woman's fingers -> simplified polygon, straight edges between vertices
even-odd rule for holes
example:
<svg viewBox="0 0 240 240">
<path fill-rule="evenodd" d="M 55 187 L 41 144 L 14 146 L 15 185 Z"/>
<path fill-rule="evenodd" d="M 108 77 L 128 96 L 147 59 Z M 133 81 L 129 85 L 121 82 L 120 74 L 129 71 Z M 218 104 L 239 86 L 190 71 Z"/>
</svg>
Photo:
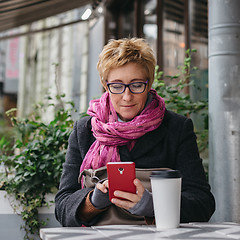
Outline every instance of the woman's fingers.
<svg viewBox="0 0 240 240">
<path fill-rule="evenodd" d="M 114 192 L 114 196 L 116 196 L 117 197 L 112 199 L 112 203 L 113 203 L 119 207 L 126 208 L 124 209 L 129 209 L 133 207 L 134 205 L 140 201 L 145 190 L 143 185 L 140 180 L 136 179 L 135 178 L 134 183 L 136 187 L 136 194 L 130 193 L 129 192 L 117 191 Z M 119 199 L 119 198 L 123 198 L 124 199 Z"/>
<path fill-rule="evenodd" d="M 141 199 L 145 189 L 142 183 L 139 179 L 136 178 L 134 181 L 134 185 L 136 186 L 136 190 L 137 194 L 140 198 Z"/>
<path fill-rule="evenodd" d="M 127 200 L 124 200 L 116 198 L 112 198 L 111 202 L 117 206 L 121 208 L 123 208 L 127 210 L 131 208 L 136 204 L 132 202 Z"/>
<path fill-rule="evenodd" d="M 115 191 L 114 194 L 115 198 L 112 199 L 112 203 L 113 203 L 117 206 L 128 210 L 129 209 L 133 207 L 134 205 L 140 201 L 145 190 L 143 185 L 139 179 L 135 179 L 134 182 L 135 187 L 136 185 L 136 194 L 122 191 Z M 108 180 L 107 180 L 102 183 L 97 183 L 95 187 L 104 193 L 107 193 L 109 187 L 108 182 Z"/>
<path fill-rule="evenodd" d="M 104 186 L 108 189 L 109 188 L 108 181 L 109 180 L 105 180 L 103 183 Z"/>
<path fill-rule="evenodd" d="M 96 188 L 103 192 L 103 193 L 107 193 L 108 189 L 108 180 L 106 180 L 102 183 L 98 183 L 96 184 Z"/>
</svg>

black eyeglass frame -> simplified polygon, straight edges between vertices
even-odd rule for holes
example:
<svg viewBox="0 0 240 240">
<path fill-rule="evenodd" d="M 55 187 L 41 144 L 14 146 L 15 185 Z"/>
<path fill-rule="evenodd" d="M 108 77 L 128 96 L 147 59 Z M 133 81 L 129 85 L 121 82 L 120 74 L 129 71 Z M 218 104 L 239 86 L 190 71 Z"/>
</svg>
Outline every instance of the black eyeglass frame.
<svg viewBox="0 0 240 240">
<path fill-rule="evenodd" d="M 144 92 L 146 89 L 146 85 L 147 87 L 148 80 L 145 82 L 134 82 L 129 84 L 119 83 L 107 83 L 107 86 L 109 90 L 112 94 L 120 94 L 124 93 L 127 87 L 129 88 L 127 89 L 129 89 L 131 93 L 135 94 L 139 94 Z M 140 83 L 145 85 L 143 91 L 139 92 L 135 93 L 137 92 L 132 92 L 132 91 L 129 86 L 133 85 L 134 84 L 138 84 L 136 83 Z M 122 92 L 118 93 L 116 93 L 112 92 L 109 86 L 111 85 L 115 85 L 113 84 L 119 84 L 124 86 L 124 88 Z"/>
</svg>

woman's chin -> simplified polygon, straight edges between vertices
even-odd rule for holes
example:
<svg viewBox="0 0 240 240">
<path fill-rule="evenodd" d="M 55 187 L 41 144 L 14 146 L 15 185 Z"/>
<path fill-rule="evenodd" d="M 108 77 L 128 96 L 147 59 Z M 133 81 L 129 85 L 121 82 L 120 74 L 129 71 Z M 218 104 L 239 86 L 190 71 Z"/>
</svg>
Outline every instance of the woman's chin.
<svg viewBox="0 0 240 240">
<path fill-rule="evenodd" d="M 121 116 L 120 119 L 125 122 L 131 121 L 135 116 L 136 115 L 124 115 L 126 116 Z"/>
</svg>

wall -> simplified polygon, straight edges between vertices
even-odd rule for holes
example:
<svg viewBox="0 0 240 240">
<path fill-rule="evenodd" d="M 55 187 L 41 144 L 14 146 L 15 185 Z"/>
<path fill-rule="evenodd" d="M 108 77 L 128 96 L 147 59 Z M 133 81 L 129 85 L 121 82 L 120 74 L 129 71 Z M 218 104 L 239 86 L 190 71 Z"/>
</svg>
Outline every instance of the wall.
<svg viewBox="0 0 240 240">
<path fill-rule="evenodd" d="M 20 228 L 23 223 L 23 222 L 20 216 L 15 213 L 14 213 L 13 209 L 10 204 L 8 197 L 5 191 L 0 191 L 0 227 L 1 239 L 6 240 L 17 240 L 24 239 L 24 231 L 20 229 Z M 46 207 L 39 209 L 39 218 L 45 221 L 48 219 L 47 224 L 47 225 L 43 227 L 59 227 L 61 226 L 57 221 L 55 218 L 54 211 L 54 205 L 53 205 L 49 208 Z M 48 196 L 48 199 L 52 199 L 54 197 L 52 196 Z M 36 235 L 35 239 L 39 239 Z"/>
</svg>

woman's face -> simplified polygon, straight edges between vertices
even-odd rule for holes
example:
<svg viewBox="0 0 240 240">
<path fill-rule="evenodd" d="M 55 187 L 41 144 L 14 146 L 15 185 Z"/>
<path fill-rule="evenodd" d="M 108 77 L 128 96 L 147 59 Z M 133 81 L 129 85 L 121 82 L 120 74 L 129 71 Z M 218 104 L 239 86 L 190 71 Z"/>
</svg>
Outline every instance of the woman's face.
<svg viewBox="0 0 240 240">
<path fill-rule="evenodd" d="M 150 89 L 147 84 L 145 91 L 142 93 L 131 93 L 128 86 L 123 93 L 119 94 L 114 94 L 110 92 L 110 98 L 112 103 L 115 110 L 119 116 L 123 121 L 130 121 L 136 116 L 140 114 L 144 107 L 147 99 L 148 93 Z M 140 65 L 136 63 L 129 63 L 127 64 L 110 70 L 108 75 L 107 82 L 110 83 L 121 83 L 128 84 L 136 82 L 147 82 L 147 77 L 146 70 Z M 106 86 L 106 90 L 109 91 L 109 90 Z"/>
</svg>

